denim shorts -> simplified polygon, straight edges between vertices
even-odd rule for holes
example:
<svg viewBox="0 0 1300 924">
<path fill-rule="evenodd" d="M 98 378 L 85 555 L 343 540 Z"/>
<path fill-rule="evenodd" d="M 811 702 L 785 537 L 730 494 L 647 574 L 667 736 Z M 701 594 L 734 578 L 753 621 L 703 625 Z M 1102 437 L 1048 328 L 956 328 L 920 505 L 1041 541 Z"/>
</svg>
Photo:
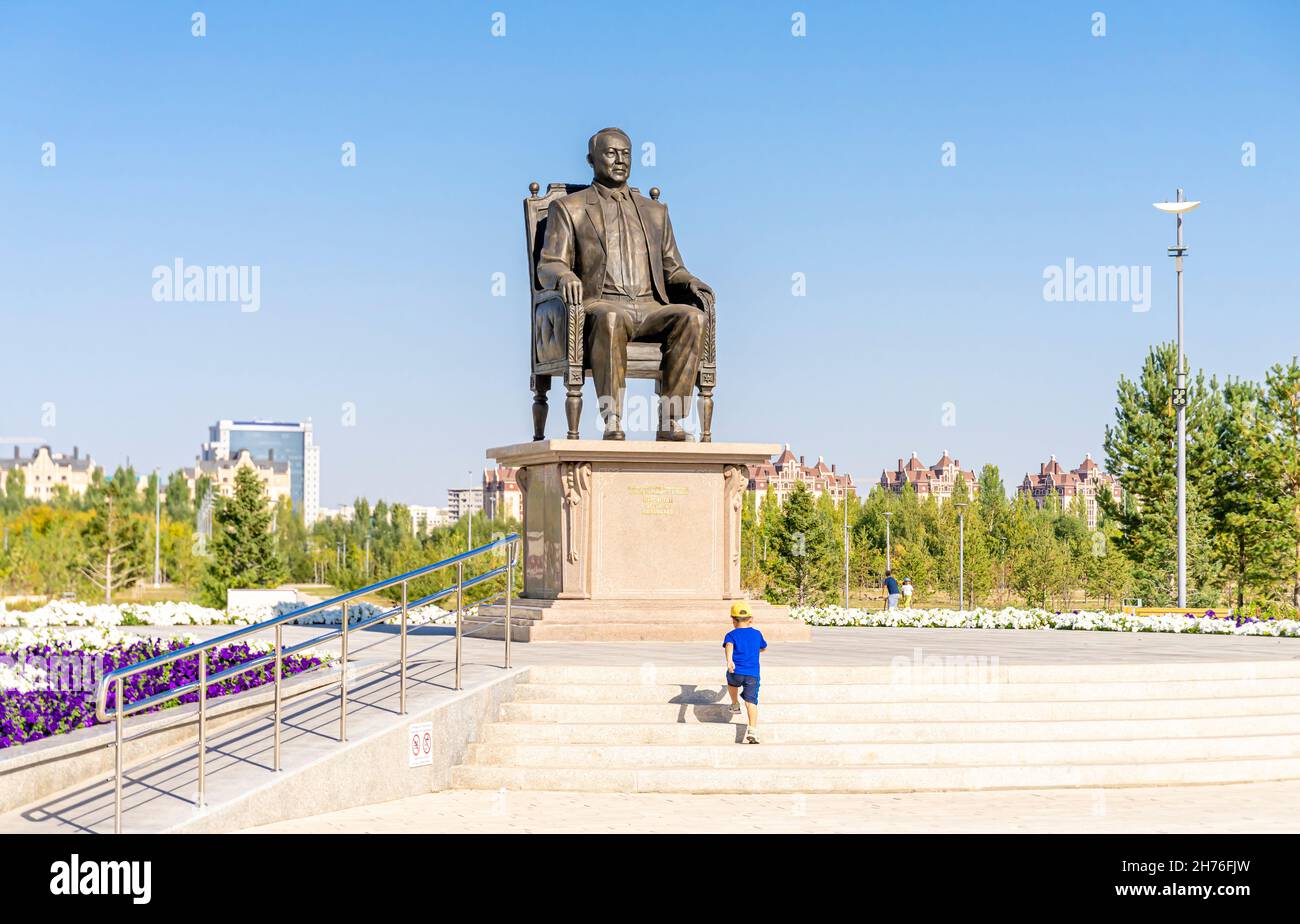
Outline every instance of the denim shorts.
<svg viewBox="0 0 1300 924">
<path fill-rule="evenodd" d="M 740 696 L 745 701 L 754 705 L 758 705 L 758 696 L 760 681 L 759 676 L 737 674 L 727 671 L 726 680 L 728 686 L 741 688 Z"/>
</svg>

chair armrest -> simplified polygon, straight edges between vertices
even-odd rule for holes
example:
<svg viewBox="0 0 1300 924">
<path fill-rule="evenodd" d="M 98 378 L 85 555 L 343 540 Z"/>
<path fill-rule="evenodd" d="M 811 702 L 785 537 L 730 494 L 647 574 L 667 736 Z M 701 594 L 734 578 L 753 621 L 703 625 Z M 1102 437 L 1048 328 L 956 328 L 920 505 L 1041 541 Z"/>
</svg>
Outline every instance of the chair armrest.
<svg viewBox="0 0 1300 924">
<path fill-rule="evenodd" d="M 709 307 L 701 309 L 705 315 L 705 320 L 702 338 L 702 347 L 701 364 L 712 370 L 716 365 L 716 305 L 710 305 Z"/>
<path fill-rule="evenodd" d="M 579 385 L 582 380 L 584 360 L 583 332 L 585 327 L 585 309 L 580 305 L 572 307 L 566 305 L 555 290 L 542 290 L 534 293 L 532 332 L 535 364 L 560 362 L 566 365 L 566 381 L 575 379 Z"/>
</svg>

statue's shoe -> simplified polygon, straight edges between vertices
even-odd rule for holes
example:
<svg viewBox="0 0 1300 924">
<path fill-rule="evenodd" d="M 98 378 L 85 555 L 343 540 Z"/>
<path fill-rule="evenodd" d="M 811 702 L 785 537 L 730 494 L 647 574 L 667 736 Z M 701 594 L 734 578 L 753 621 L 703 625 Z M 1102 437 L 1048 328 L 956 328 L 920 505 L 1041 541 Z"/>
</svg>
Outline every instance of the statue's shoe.
<svg viewBox="0 0 1300 924">
<path fill-rule="evenodd" d="M 656 441 L 686 441 L 690 439 L 690 435 L 678 425 L 675 424 L 670 430 L 661 430 L 656 433 Z"/>
<path fill-rule="evenodd" d="M 603 440 L 615 440 L 622 441 L 626 439 L 625 434 L 622 430 L 607 430 L 603 436 Z"/>
</svg>

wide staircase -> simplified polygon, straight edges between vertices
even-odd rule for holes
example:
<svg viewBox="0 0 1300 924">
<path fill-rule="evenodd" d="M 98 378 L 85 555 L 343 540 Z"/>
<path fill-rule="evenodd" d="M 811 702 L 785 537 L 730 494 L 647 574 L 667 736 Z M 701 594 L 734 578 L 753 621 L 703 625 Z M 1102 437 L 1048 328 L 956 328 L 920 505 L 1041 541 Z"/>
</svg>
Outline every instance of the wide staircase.
<svg viewBox="0 0 1300 924">
<path fill-rule="evenodd" d="M 764 672 L 761 696 L 761 745 L 741 745 L 745 718 L 731 715 L 720 671 L 709 667 L 612 667 L 536 666 L 452 774 L 452 785 L 460 788 L 640 792 L 857 792 L 1211 784 L 1300 778 L 1300 661 L 1033 666 L 959 665 L 772 667 Z"/>
</svg>

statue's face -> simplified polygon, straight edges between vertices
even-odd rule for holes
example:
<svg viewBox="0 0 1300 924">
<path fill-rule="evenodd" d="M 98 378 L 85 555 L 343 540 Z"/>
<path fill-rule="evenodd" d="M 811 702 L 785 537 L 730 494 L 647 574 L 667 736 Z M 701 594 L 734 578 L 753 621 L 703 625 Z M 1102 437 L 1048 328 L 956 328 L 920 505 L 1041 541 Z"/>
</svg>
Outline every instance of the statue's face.
<svg viewBox="0 0 1300 924">
<path fill-rule="evenodd" d="M 610 133 L 599 135 L 594 152 L 587 157 L 593 168 L 595 179 L 604 185 L 615 187 L 625 184 L 630 176 L 631 158 L 631 150 L 629 142 L 621 135 Z"/>
</svg>

